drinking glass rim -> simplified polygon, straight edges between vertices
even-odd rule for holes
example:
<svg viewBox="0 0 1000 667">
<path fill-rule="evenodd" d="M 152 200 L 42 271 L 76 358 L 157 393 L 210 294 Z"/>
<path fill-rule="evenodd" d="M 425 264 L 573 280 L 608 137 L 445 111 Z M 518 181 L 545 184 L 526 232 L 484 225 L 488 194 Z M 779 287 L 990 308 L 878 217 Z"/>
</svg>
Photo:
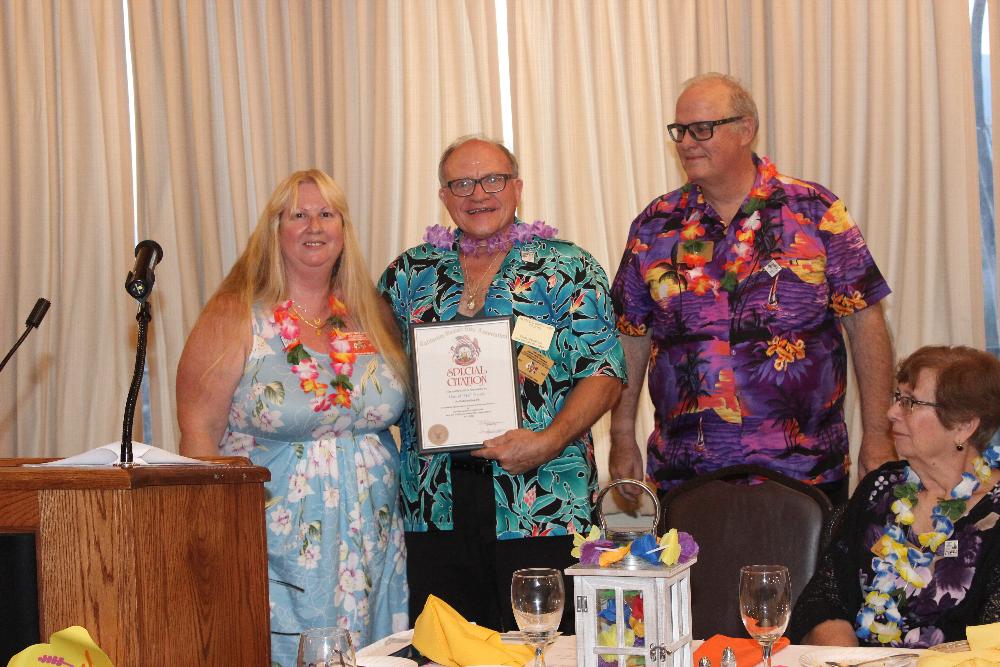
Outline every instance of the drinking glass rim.
<svg viewBox="0 0 1000 667">
<path fill-rule="evenodd" d="M 788 571 L 788 567 L 783 565 L 773 564 L 756 564 L 752 565 L 745 565 L 741 567 L 741 572 L 754 573 L 758 573 Z"/>
<path fill-rule="evenodd" d="M 345 634 L 350 638 L 351 634 L 350 630 L 335 626 L 327 626 L 325 627 L 317 627 L 307 628 L 301 631 L 300 635 L 312 635 Z"/>
<path fill-rule="evenodd" d="M 560 570 L 553 568 L 546 568 L 537 567 L 533 568 L 524 568 L 513 571 L 513 575 L 518 575 L 526 577 L 536 577 L 551 576 L 554 574 L 561 574 Z"/>
</svg>

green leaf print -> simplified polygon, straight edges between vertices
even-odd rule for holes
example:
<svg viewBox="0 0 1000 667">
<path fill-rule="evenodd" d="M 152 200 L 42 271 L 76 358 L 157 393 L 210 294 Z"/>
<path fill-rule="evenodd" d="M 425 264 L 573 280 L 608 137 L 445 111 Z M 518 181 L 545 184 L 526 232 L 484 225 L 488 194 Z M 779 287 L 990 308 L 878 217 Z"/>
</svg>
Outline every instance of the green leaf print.
<svg viewBox="0 0 1000 667">
<path fill-rule="evenodd" d="M 264 396 L 272 403 L 276 405 L 282 405 L 285 397 L 285 391 L 283 385 L 280 381 L 275 381 L 266 385 L 264 389 Z"/>
</svg>

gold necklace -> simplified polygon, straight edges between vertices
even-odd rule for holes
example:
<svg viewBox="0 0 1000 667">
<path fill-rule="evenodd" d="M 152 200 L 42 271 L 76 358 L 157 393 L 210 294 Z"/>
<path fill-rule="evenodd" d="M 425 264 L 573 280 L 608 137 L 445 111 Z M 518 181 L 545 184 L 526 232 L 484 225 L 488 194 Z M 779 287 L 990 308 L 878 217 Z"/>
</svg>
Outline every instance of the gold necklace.
<svg viewBox="0 0 1000 667">
<path fill-rule="evenodd" d="M 320 318 L 307 318 L 300 309 L 301 308 L 293 299 L 291 310 L 300 320 L 308 326 L 319 332 L 326 327 L 328 320 Z"/>
<path fill-rule="evenodd" d="M 466 304 L 466 309 L 475 314 L 476 297 L 484 286 L 487 277 L 493 278 L 493 268 L 498 258 L 506 253 L 499 252 L 495 254 L 488 267 L 480 276 L 478 280 L 474 283 L 474 287 L 471 287 L 471 281 L 467 281 L 466 285 L 469 289 Z M 460 264 L 467 279 L 471 276 L 466 264 L 462 265 L 460 260 Z"/>
</svg>

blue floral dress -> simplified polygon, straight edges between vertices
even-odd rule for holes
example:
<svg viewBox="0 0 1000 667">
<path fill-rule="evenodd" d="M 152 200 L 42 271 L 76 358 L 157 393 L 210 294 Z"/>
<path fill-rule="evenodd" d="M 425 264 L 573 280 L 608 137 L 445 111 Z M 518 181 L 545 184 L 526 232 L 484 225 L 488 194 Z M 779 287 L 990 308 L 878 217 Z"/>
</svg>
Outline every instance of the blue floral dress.
<svg viewBox="0 0 1000 667">
<path fill-rule="evenodd" d="M 338 626 L 351 630 L 357 647 L 409 627 L 404 541 L 397 499 L 399 454 L 388 427 L 397 421 L 404 407 L 403 386 L 380 355 L 359 353 L 353 367 L 351 405 L 315 412 L 311 394 L 304 393 L 287 359 L 272 312 L 258 309 L 253 318 L 253 344 L 231 406 L 228 428 L 219 446 L 222 454 L 244 456 L 271 471 L 265 507 L 270 586 L 272 665 L 295 666 L 299 632 L 309 627 Z M 320 371 L 319 382 L 333 384 L 329 356 L 310 349 Z"/>
</svg>

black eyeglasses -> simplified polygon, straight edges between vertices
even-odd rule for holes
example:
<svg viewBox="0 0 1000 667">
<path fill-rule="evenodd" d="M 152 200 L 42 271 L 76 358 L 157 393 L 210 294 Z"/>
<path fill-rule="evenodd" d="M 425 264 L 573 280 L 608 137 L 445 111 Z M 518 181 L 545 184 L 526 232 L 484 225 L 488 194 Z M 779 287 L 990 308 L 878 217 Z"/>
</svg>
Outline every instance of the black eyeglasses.
<svg viewBox="0 0 1000 667">
<path fill-rule="evenodd" d="M 898 390 L 892 393 L 891 397 L 893 403 L 898 403 L 905 412 L 910 413 L 914 406 L 924 406 L 936 408 L 942 408 L 941 404 L 916 399 L 911 396 L 902 395 Z"/>
<path fill-rule="evenodd" d="M 502 191 L 505 187 L 508 179 L 512 178 L 513 174 L 488 174 L 478 179 L 466 178 L 455 179 L 445 183 L 452 194 L 459 197 L 467 197 L 473 194 L 477 184 L 480 184 L 484 192 L 490 194 Z"/>
<path fill-rule="evenodd" d="M 715 127 L 741 120 L 744 116 L 734 116 L 718 120 L 710 121 L 698 121 L 686 124 L 676 123 L 669 124 L 667 127 L 668 132 L 672 140 L 678 143 L 682 141 L 684 136 L 685 132 L 689 132 L 694 140 L 699 141 L 707 141 L 713 137 Z"/>
</svg>

